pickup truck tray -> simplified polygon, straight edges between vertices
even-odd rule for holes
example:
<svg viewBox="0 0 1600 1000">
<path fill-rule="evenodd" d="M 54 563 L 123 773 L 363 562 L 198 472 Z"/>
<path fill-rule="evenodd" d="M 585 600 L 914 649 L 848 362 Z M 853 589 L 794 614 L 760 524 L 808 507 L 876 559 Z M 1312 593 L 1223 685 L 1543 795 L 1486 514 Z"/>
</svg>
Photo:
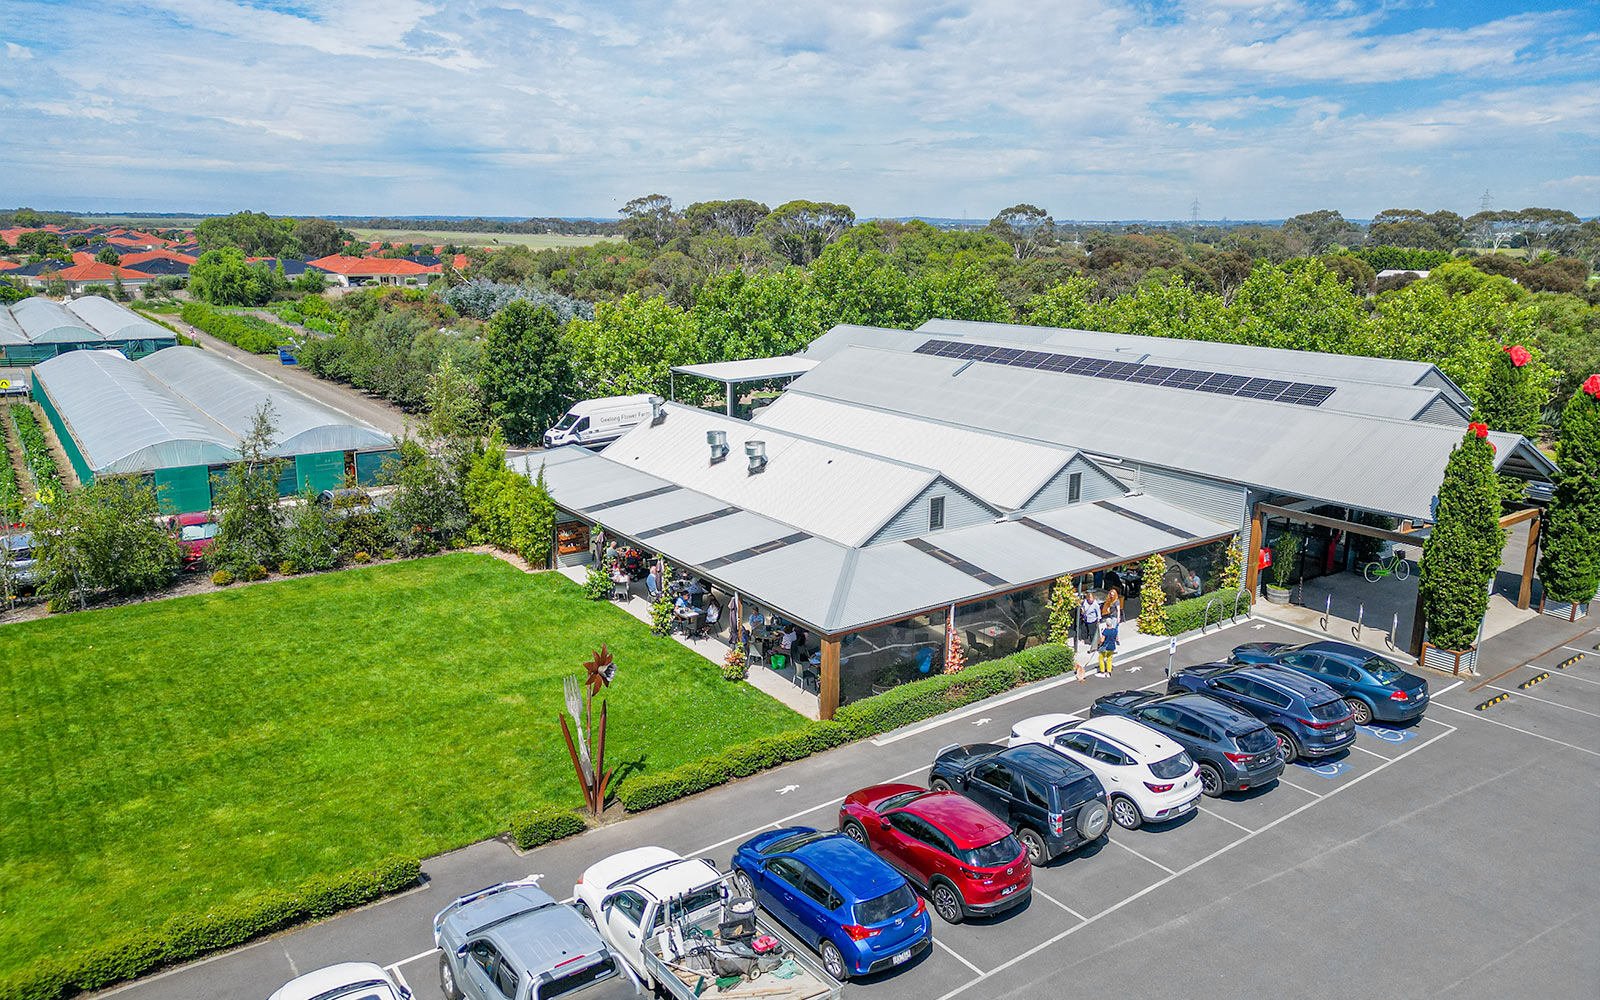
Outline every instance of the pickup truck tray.
<svg viewBox="0 0 1600 1000">
<path fill-rule="evenodd" d="M 712 973 L 702 974 L 667 964 L 656 952 L 653 944 L 643 950 L 643 958 L 653 978 L 662 990 L 681 1000 L 707 1000 L 746 1000 L 836 1000 L 842 994 L 842 986 L 825 972 L 810 952 L 758 913 L 756 917 L 757 933 L 771 935 L 784 943 L 786 958 L 792 958 L 799 967 L 798 973 L 786 980 L 772 973 L 763 973 L 753 980 L 744 980 L 720 990 Z"/>
</svg>

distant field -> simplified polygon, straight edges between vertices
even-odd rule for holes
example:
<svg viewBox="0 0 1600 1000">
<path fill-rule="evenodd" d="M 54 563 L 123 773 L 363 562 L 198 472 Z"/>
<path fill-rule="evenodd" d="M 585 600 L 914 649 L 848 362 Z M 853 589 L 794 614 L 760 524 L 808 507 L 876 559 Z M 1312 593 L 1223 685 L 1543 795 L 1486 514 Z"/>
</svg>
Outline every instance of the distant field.
<svg viewBox="0 0 1600 1000">
<path fill-rule="evenodd" d="M 131 215 L 103 216 L 82 217 L 87 224 L 94 226 L 123 227 L 141 229 L 192 229 L 200 223 L 204 217 L 155 217 Z"/>
<path fill-rule="evenodd" d="M 376 229 L 354 228 L 349 230 L 362 239 L 386 241 L 392 243 L 414 243 L 438 245 L 453 243 L 459 246 L 490 246 L 521 245 L 536 249 L 587 246 L 601 241 L 606 237 L 591 235 L 530 234 Z"/>
</svg>

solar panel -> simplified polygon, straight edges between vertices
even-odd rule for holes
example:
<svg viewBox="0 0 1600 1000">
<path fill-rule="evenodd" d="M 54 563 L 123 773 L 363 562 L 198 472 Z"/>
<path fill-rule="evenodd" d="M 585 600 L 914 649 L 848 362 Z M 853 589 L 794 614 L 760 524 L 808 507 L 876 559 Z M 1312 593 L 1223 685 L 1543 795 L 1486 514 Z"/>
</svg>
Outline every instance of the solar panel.
<svg viewBox="0 0 1600 1000">
<path fill-rule="evenodd" d="M 1019 349 L 945 340 L 928 340 L 917 347 L 914 353 L 1111 380 L 1131 381 L 1158 386 L 1318 407 L 1334 394 L 1334 387 L 1219 372 L 1113 360 L 1061 353 Z"/>
</svg>

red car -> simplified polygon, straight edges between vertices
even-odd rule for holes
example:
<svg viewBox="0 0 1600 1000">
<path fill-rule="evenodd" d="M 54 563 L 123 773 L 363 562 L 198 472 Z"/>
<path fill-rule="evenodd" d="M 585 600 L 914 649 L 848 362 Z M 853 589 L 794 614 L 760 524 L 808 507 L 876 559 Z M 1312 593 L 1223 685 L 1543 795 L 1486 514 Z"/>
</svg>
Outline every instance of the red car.
<svg viewBox="0 0 1600 1000">
<path fill-rule="evenodd" d="M 958 923 L 967 917 L 993 914 L 1025 902 L 1031 896 L 1031 868 L 1025 847 L 1015 837 L 1009 825 L 973 801 L 953 791 L 933 791 L 900 782 L 869 787 L 847 796 L 838 816 L 842 833 L 865 845 L 922 888 L 937 914 L 948 923 Z"/>
<path fill-rule="evenodd" d="M 218 530 L 218 524 L 209 512 L 179 514 L 170 521 L 171 528 L 176 532 L 181 549 L 184 569 L 197 570 Z"/>
</svg>

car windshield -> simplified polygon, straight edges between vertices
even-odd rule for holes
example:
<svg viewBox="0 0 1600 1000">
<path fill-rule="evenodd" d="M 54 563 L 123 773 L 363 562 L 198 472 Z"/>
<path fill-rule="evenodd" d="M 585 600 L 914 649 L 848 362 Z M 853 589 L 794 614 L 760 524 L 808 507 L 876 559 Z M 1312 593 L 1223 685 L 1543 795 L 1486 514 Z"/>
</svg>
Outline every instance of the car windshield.
<svg viewBox="0 0 1600 1000">
<path fill-rule="evenodd" d="M 1178 754 L 1150 765 L 1150 770 L 1155 777 L 1166 780 L 1174 779 L 1190 772 L 1193 768 L 1193 762 L 1185 751 Z"/>
<path fill-rule="evenodd" d="M 789 852 L 816 841 L 834 835 L 830 833 L 821 831 L 810 831 L 778 839 L 766 845 L 760 852 L 764 855 Z"/>
<path fill-rule="evenodd" d="M 1313 718 L 1319 721 L 1332 721 L 1340 719 L 1349 714 L 1349 710 L 1343 701 L 1338 699 L 1324 703 L 1311 706 L 1310 711 Z"/>
<path fill-rule="evenodd" d="M 869 926 L 884 922 L 901 913 L 915 907 L 917 898 L 909 886 L 903 883 L 895 889 L 881 896 L 854 905 L 854 913 L 857 924 Z"/>
<path fill-rule="evenodd" d="M 1022 850 L 1020 843 L 1013 835 L 1009 834 L 990 844 L 976 848 L 956 851 L 958 859 L 969 866 L 977 868 L 993 868 L 1015 861 Z"/>
<path fill-rule="evenodd" d="M 919 789 L 901 793 L 888 797 L 877 804 L 877 810 L 880 814 L 905 805 L 926 793 Z"/>
<path fill-rule="evenodd" d="M 183 526 L 180 530 L 180 538 L 184 541 L 198 541 L 210 539 L 215 537 L 219 527 L 214 521 L 202 524 Z"/>
<path fill-rule="evenodd" d="M 570 429 L 576 422 L 578 418 L 575 414 L 569 412 L 551 429 L 561 431 Z"/>
<path fill-rule="evenodd" d="M 1363 664 L 1363 668 L 1373 676 L 1379 684 L 1394 684 L 1403 678 L 1404 672 L 1398 665 L 1381 657 L 1374 657 Z"/>
</svg>

